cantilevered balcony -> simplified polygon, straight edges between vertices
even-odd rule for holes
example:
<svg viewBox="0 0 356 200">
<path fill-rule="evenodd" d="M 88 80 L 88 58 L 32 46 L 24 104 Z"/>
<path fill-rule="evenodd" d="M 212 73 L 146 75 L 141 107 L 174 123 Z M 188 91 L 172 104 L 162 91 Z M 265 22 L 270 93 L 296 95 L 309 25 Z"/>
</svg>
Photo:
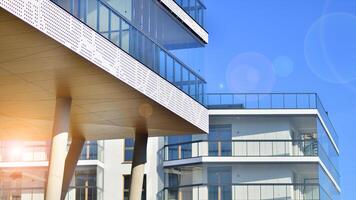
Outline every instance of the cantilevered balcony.
<svg viewBox="0 0 356 200">
<path fill-rule="evenodd" d="M 176 186 L 166 186 L 159 194 L 159 200 L 173 200 L 190 199 L 195 200 L 218 199 L 247 200 L 268 200 L 272 199 L 295 200 L 317 200 L 328 199 L 330 198 L 323 188 L 319 184 L 297 183 L 273 184 L 275 183 L 238 184 L 230 183 L 228 184 L 199 184 Z"/>
<path fill-rule="evenodd" d="M 164 160 L 167 161 L 185 159 L 199 157 L 293 157 L 314 156 L 318 156 L 318 147 L 317 140 L 313 139 L 308 140 L 218 140 L 214 141 L 210 140 L 204 140 L 180 143 L 178 144 L 169 144 L 164 146 Z"/>
<path fill-rule="evenodd" d="M 338 147 L 338 136 L 328 116 L 328 114 L 321 102 L 319 96 L 315 93 L 208 93 L 206 96 L 206 105 L 209 109 L 214 110 L 222 109 L 239 110 L 260 110 L 268 112 L 272 110 L 278 113 L 279 110 L 287 110 L 286 112 L 290 111 L 289 114 L 296 113 L 292 111 L 299 112 L 303 110 L 315 110 L 320 118 L 327 128 L 329 133 L 331 134 L 332 140 Z"/>
<path fill-rule="evenodd" d="M 1 124 L 0 138 L 6 140 L 48 140 L 53 126 L 54 110 L 57 98 L 68 98 L 72 100 L 70 130 L 81 135 L 87 140 L 96 140 L 132 137 L 140 123 L 146 119 L 149 136 L 158 136 L 181 133 L 199 133 L 208 131 L 208 112 L 203 104 L 204 80 L 165 49 L 137 29 L 111 7 L 101 0 L 85 1 L 60 1 L 40 0 L 36 1 L 14 0 L 0 1 L 1 30 L 0 35 L 1 50 L 0 61 L 5 64 L 0 66 L 0 73 L 4 77 L 0 80 Z M 59 6 L 57 2 L 68 2 Z"/>
<path fill-rule="evenodd" d="M 174 0 L 183 10 L 197 22 L 200 26 L 204 27 L 204 17 L 206 8 L 204 4 L 200 1 L 202 0 Z"/>
<path fill-rule="evenodd" d="M 41 162 L 49 160 L 50 143 L 46 141 L 2 141 L 0 143 L 0 168 L 2 163 L 9 163 L 30 162 Z M 104 161 L 103 154 L 103 141 L 86 141 L 83 147 L 82 151 L 80 155 L 79 160 L 97 160 L 102 162 Z M 7 165 L 7 167 L 11 167 L 11 165 Z M 15 165 L 12 167 L 16 167 Z"/>
<path fill-rule="evenodd" d="M 166 49 L 137 28 L 127 19 L 109 4 L 102 0 L 83 1 L 69 0 L 51 0 L 55 3 L 92 28 L 120 48 L 143 64 L 166 80 L 187 94 L 198 102 L 203 103 L 203 100 L 205 80 Z"/>
</svg>

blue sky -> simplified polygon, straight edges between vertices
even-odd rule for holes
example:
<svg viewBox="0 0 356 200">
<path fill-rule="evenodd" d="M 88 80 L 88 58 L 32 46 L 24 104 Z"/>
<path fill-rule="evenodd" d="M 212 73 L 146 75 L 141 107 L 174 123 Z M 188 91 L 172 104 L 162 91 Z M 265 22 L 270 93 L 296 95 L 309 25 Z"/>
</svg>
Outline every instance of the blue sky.
<svg viewBox="0 0 356 200">
<path fill-rule="evenodd" d="M 205 49 L 203 67 L 199 69 L 208 82 L 207 91 L 212 92 L 317 92 L 320 96 L 324 105 L 328 111 L 329 115 L 340 138 L 340 147 L 341 151 L 340 166 L 342 189 L 342 199 L 351 200 L 355 199 L 356 179 L 356 130 L 353 126 L 356 120 L 356 0 L 211 0 L 204 0 L 207 7 L 206 25 L 210 36 L 210 42 Z"/>
</svg>

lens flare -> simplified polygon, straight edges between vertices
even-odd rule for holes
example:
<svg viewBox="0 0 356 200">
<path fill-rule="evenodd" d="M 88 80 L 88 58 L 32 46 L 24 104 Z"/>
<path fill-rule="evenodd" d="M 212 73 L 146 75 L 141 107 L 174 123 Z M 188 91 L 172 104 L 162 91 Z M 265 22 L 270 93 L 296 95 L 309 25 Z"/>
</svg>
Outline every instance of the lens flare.
<svg viewBox="0 0 356 200">
<path fill-rule="evenodd" d="M 276 77 L 273 69 L 273 65 L 271 61 L 265 56 L 261 54 L 254 52 L 248 52 L 246 53 L 239 54 L 232 59 L 228 66 L 226 73 L 227 85 L 229 89 L 233 92 L 270 92 L 275 84 Z"/>
<path fill-rule="evenodd" d="M 305 58 L 310 69 L 316 76 L 325 81 L 333 83 L 349 84 L 350 83 L 356 81 L 356 56 L 355 58 L 356 50 L 356 16 L 348 13 L 332 13 L 323 16 L 316 21 L 310 28 L 304 40 L 304 52 Z"/>
<path fill-rule="evenodd" d="M 10 152 L 11 159 L 12 159 L 16 160 L 21 158 L 23 154 L 23 147 L 22 145 L 17 143 L 13 143 L 12 145 L 11 143 L 10 149 L 9 153 Z"/>
</svg>

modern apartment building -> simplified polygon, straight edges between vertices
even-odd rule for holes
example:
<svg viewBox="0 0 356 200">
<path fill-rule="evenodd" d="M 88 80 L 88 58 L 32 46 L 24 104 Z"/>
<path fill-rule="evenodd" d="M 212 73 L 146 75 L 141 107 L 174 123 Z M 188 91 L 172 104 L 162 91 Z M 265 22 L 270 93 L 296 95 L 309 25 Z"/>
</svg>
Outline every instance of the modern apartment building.
<svg viewBox="0 0 356 200">
<path fill-rule="evenodd" d="M 340 176 L 338 170 L 338 158 L 339 152 L 338 137 L 319 98 L 316 94 L 277 94 L 207 94 L 207 104 L 209 111 L 210 130 L 208 135 L 199 135 L 167 137 L 163 149 L 164 188 L 159 195 L 160 199 L 227 199 L 240 200 L 273 199 L 311 200 L 328 199 L 339 199 L 340 189 Z"/>
<path fill-rule="evenodd" d="M 13 189 L 13 184 L 23 190 L 26 185 L 45 189 L 44 195 L 46 199 L 55 200 L 80 196 L 87 198 L 95 196 L 102 197 L 102 177 L 110 173 L 103 173 L 100 160 L 86 160 L 82 168 L 81 152 L 83 148 L 91 155 L 92 149 L 84 142 L 135 137 L 129 189 L 131 199 L 140 199 L 145 179 L 144 172 L 148 138 L 176 134 L 196 134 L 208 132 L 208 111 L 204 104 L 204 81 L 183 58 L 188 54 L 187 49 L 204 47 L 208 40 L 208 34 L 204 28 L 204 7 L 199 0 L 187 2 L 168 0 L 1 0 L 0 5 L 0 103 L 0 140 L 4 141 L 5 149 L 37 148 L 49 141 L 49 152 L 34 150 L 31 158 L 22 157 L 14 163 L 5 161 L 3 166 L 7 168 L 1 181 L 13 179 L 16 183 L 4 181 L 1 192 L 8 199 L 23 198 L 18 194 L 13 195 L 5 192 Z M 71 183 L 84 189 L 71 193 Z M 30 141 L 17 147 L 10 141 Z M 21 168 L 27 159 L 36 160 Z M 121 170 L 121 165 L 114 165 L 115 170 Z M 15 172 L 19 166 L 25 173 Z M 37 176 L 28 175 L 38 170 Z M 42 165 L 48 172 L 37 168 Z M 80 167 L 75 171 L 77 163 Z M 107 170 L 110 168 L 108 161 Z"/>
<path fill-rule="evenodd" d="M 143 199 L 186 200 L 226 199 L 239 200 L 272 199 L 311 200 L 329 200 L 339 199 L 340 190 L 340 176 L 338 170 L 338 137 L 317 94 L 292 94 L 207 94 L 210 126 L 209 134 L 160 137 L 153 137 L 148 139 L 148 160 L 145 170 L 145 177 L 142 193 Z M 126 139 L 87 142 L 83 150 L 66 199 L 128 199 L 129 182 L 134 141 L 131 137 Z M 21 155 L 19 149 L 3 148 L 1 155 L 12 155 L 1 159 L 2 178 L 0 184 L 3 189 L 1 193 L 3 200 L 13 194 L 13 199 L 43 199 L 48 150 L 46 143 L 27 143 Z M 2 147 L 17 145 L 2 143 Z M 13 162 L 19 159 L 23 162 Z"/>
<path fill-rule="evenodd" d="M 189 54 L 202 48 L 208 41 L 208 34 L 204 27 L 205 6 L 200 0 L 4 0 L 0 4 L 0 52 L 0 77 L 0 120 L 0 199 L 20 200 L 35 200 L 52 199 L 46 194 L 59 188 L 54 183 L 60 179 L 48 180 L 49 174 L 58 171 L 64 171 L 59 193 L 65 193 L 66 200 L 105 200 L 134 199 L 130 191 L 142 199 L 173 200 L 273 200 L 337 200 L 341 191 L 338 167 L 339 148 L 337 135 L 317 94 L 302 93 L 240 94 L 205 94 L 205 80 L 192 70 L 200 66 L 189 67 Z M 52 127 L 64 123 L 53 118 L 53 113 L 60 113 L 60 97 L 71 97 L 70 127 L 65 130 L 72 135 L 67 139 L 57 139 Z M 138 139 L 142 145 L 135 145 L 134 138 Z M 133 185 L 131 175 L 137 177 Z"/>
</svg>

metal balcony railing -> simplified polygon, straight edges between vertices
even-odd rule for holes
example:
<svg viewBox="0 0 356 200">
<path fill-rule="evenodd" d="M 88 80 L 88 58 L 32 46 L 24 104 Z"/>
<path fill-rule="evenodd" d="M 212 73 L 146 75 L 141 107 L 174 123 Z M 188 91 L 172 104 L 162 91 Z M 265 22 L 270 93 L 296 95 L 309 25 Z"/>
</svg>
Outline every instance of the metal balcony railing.
<svg viewBox="0 0 356 200">
<path fill-rule="evenodd" d="M 202 104 L 204 99 L 204 90 L 205 80 L 171 53 L 162 46 L 153 40 L 137 28 L 126 18 L 104 1 L 100 0 L 50 0 L 93 29 L 107 39 L 134 58 L 141 63 L 172 84 L 197 101 Z"/>
<path fill-rule="evenodd" d="M 174 0 L 183 10 L 197 22 L 200 26 L 204 28 L 204 19 L 206 7 L 205 6 L 200 0 Z"/>
<path fill-rule="evenodd" d="M 217 141 L 207 140 L 202 140 L 166 145 L 163 148 L 164 156 L 164 160 L 167 161 L 184 159 L 198 157 L 289 157 L 312 156 L 318 156 L 318 145 L 317 140 L 312 139 L 310 140 L 221 140 Z"/>
<path fill-rule="evenodd" d="M 334 141 L 338 146 L 338 136 L 328 116 L 328 114 L 321 102 L 319 96 L 315 93 L 208 93 L 205 98 L 206 106 L 210 109 L 317 109 L 326 125 Z"/>
<path fill-rule="evenodd" d="M 325 193 L 321 186 L 318 184 L 295 184 L 291 183 L 273 184 L 265 183 L 267 184 L 236 184 L 233 183 L 229 184 L 197 184 L 180 186 L 172 187 L 166 187 L 157 195 L 159 200 L 169 200 L 192 199 L 196 200 L 217 199 L 247 200 L 263 200 L 278 199 L 301 200 L 320 200 L 320 193 Z"/>
</svg>

